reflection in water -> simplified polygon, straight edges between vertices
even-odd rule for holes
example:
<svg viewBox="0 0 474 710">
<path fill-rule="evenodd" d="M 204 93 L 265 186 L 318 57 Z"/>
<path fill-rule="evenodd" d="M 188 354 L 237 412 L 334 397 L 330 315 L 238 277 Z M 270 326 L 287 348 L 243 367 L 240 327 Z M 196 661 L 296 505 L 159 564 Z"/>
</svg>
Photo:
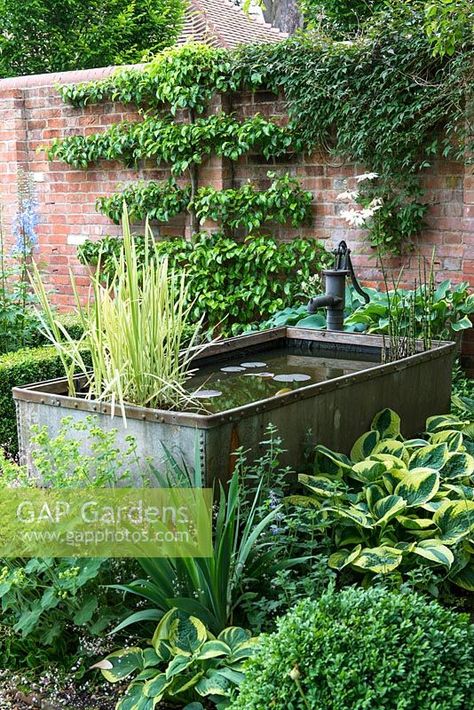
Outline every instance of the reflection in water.
<svg viewBox="0 0 474 710">
<path fill-rule="evenodd" d="M 306 353 L 303 355 L 293 348 L 281 348 L 258 353 L 263 358 L 258 361 L 242 361 L 242 355 L 238 355 L 224 362 L 220 361 L 213 365 L 201 366 L 198 372 L 188 381 L 188 391 L 201 399 L 208 412 L 220 412 L 274 396 L 284 394 L 300 388 L 360 371 L 373 366 L 373 361 L 357 359 L 360 355 L 354 353 L 355 359 L 350 358 L 351 354 L 347 352 L 329 352 L 322 357 Z M 282 390 L 282 382 L 285 386 Z"/>
</svg>

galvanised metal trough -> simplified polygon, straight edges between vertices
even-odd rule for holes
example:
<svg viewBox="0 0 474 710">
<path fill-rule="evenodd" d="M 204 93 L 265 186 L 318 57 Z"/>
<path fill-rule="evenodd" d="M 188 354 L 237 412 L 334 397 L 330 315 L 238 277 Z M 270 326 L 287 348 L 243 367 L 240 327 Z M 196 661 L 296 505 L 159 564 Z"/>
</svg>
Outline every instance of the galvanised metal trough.
<svg viewBox="0 0 474 710">
<path fill-rule="evenodd" d="M 217 477 L 224 481 L 230 476 L 235 449 L 241 445 L 248 451 L 249 461 L 262 453 L 260 444 L 270 423 L 278 428 L 286 450 L 281 464 L 296 467 L 302 464 L 309 431 L 311 441 L 348 454 L 355 439 L 368 429 L 375 414 L 387 406 L 401 414 L 403 435 L 410 436 L 422 431 L 428 415 L 449 412 L 451 389 L 451 369 L 456 344 L 450 342 L 435 342 L 429 351 L 420 352 L 405 359 L 382 364 L 383 337 L 288 327 L 232 338 L 211 346 L 192 363 L 199 369 L 190 388 L 206 386 L 207 381 L 218 390 L 211 390 L 206 413 L 160 410 L 130 406 L 126 407 L 126 428 L 119 412 L 112 418 L 110 405 L 82 397 L 68 397 L 66 379 L 58 379 L 13 389 L 16 402 L 21 459 L 31 467 L 31 425 L 47 426 L 51 435 L 55 437 L 65 416 L 81 419 L 95 413 L 102 428 L 118 430 L 117 442 L 125 446 L 125 437 L 132 435 L 136 439 L 138 456 L 147 457 L 161 470 L 166 460 L 163 445 L 192 469 L 198 456 L 208 482 Z"/>
</svg>

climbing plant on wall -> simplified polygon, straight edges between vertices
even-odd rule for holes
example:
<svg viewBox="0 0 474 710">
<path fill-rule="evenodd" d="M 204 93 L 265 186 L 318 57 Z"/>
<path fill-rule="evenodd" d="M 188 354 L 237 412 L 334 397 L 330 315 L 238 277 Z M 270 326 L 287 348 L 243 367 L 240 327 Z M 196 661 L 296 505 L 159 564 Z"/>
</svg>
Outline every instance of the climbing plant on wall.
<svg viewBox="0 0 474 710">
<path fill-rule="evenodd" d="M 101 157 L 118 158 L 129 164 L 147 157 L 171 163 L 174 174 L 191 173 L 191 200 L 196 209 L 199 201 L 198 186 L 193 178 L 194 168 L 213 152 L 235 161 L 249 150 L 257 150 L 268 157 L 323 147 L 342 162 L 358 162 L 379 176 L 358 194 L 362 204 L 379 196 L 384 207 L 378 211 L 376 221 L 366 223 L 372 243 L 382 251 L 399 252 L 411 244 L 423 225 L 426 203 L 419 176 L 439 156 L 461 159 L 474 143 L 466 102 L 473 76 L 474 45 L 470 34 L 443 57 L 433 53 L 433 46 L 426 33 L 426 1 L 414 0 L 408 3 L 384 3 L 351 41 L 340 42 L 310 31 L 274 45 L 248 46 L 232 51 L 192 45 L 163 52 L 143 69 L 128 69 L 99 82 L 65 87 L 61 95 L 75 106 L 103 100 L 115 100 L 135 104 L 146 111 L 142 123 L 115 126 L 99 136 L 71 137 L 52 146 L 50 154 L 82 168 Z M 284 128 L 258 115 L 241 122 L 231 115 L 201 116 L 214 94 L 243 90 L 263 89 L 284 95 L 290 120 Z M 217 210 L 217 203 L 235 204 L 241 195 L 216 196 L 210 193 L 206 217 Z M 176 124 L 169 117 L 186 108 L 193 120 L 185 125 Z M 306 199 L 302 192 L 298 212 Z"/>
<path fill-rule="evenodd" d="M 190 211 L 192 232 L 198 232 L 199 222 L 210 219 L 229 229 L 243 228 L 249 234 L 271 220 L 296 227 L 310 220 L 312 195 L 301 188 L 297 180 L 288 175 L 274 178 L 268 190 L 260 191 L 250 183 L 239 188 L 219 191 L 209 186 L 200 186 L 198 167 L 206 158 L 216 155 L 235 161 L 251 150 L 259 152 L 267 159 L 303 149 L 303 145 L 292 131 L 258 115 L 240 121 L 232 114 L 223 112 L 201 116 L 215 91 L 238 87 L 232 78 L 230 53 L 198 45 L 190 45 L 181 49 L 164 51 L 143 70 L 130 69 L 109 80 L 88 85 L 86 92 L 80 87 L 65 87 L 62 95 L 77 105 L 106 99 L 133 102 L 145 113 L 141 121 L 119 123 L 100 133 L 85 136 L 77 135 L 53 141 L 48 150 L 48 157 L 60 159 L 77 168 L 86 168 L 92 163 L 102 159 L 122 161 L 127 166 L 137 166 L 139 161 L 146 160 L 168 164 L 174 177 L 187 175 L 190 183 L 180 187 L 173 179 L 163 183 L 154 182 L 132 184 L 116 194 L 98 199 L 97 208 L 116 222 L 120 220 L 123 200 L 127 202 L 132 219 L 151 219 L 164 222 L 183 211 Z M 185 118 L 176 120 L 175 115 L 179 109 L 187 111 Z"/>
</svg>

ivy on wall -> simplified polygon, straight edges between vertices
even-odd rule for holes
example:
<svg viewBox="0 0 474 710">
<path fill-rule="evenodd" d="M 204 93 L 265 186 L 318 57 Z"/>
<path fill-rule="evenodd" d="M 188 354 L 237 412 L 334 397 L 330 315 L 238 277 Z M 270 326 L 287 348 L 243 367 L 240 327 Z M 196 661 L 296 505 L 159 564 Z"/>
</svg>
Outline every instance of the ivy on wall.
<svg viewBox="0 0 474 710">
<path fill-rule="evenodd" d="M 108 134 L 54 144 L 50 154 L 77 165 L 87 165 L 90 160 L 112 156 L 133 160 L 152 156 L 171 162 L 176 174 L 214 152 L 234 160 L 257 145 L 268 157 L 291 148 L 297 151 L 323 147 L 341 160 L 360 163 L 379 177 L 370 187 L 370 199 L 379 194 L 384 204 L 375 221 L 368 223 L 370 240 L 382 251 L 399 252 L 408 246 L 421 229 L 426 206 L 419 180 L 420 173 L 439 156 L 461 159 L 473 146 L 472 131 L 466 113 L 466 99 L 473 76 L 474 44 L 468 39 L 449 55 L 434 57 L 432 45 L 425 32 L 425 3 L 419 0 L 408 3 L 394 3 L 376 13 L 353 40 L 342 42 L 309 32 L 274 45 L 246 46 L 234 51 L 192 45 L 164 52 L 143 69 L 131 69 L 102 81 L 62 89 L 63 97 L 78 106 L 103 99 L 130 102 L 148 110 L 176 112 L 184 107 L 201 113 L 215 93 L 260 88 L 285 95 L 290 124 L 282 129 L 258 116 L 259 125 L 245 121 L 239 126 L 231 116 L 196 119 L 192 127 L 178 129 L 166 118 L 153 133 L 156 116 L 148 117 L 137 127 L 116 127 Z M 229 140 L 215 127 L 228 121 Z M 251 134 L 258 127 L 261 136 L 253 142 Z M 241 130 L 249 132 L 245 142 L 240 141 Z M 110 149 L 110 135 L 118 148 Z M 361 191 L 361 202 L 369 198 Z"/>
</svg>

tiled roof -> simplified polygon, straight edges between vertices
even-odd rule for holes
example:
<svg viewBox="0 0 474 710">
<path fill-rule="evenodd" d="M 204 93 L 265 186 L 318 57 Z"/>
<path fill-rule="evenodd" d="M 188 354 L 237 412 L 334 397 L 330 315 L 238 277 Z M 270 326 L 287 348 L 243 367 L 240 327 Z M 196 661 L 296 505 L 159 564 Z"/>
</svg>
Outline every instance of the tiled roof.
<svg viewBox="0 0 474 710">
<path fill-rule="evenodd" d="M 213 46 L 232 48 L 242 44 L 279 42 L 286 38 L 287 34 L 267 23 L 252 18 L 231 0 L 188 0 L 188 6 L 185 12 L 185 21 L 177 44 L 182 45 L 188 42 L 202 42 Z"/>
</svg>

